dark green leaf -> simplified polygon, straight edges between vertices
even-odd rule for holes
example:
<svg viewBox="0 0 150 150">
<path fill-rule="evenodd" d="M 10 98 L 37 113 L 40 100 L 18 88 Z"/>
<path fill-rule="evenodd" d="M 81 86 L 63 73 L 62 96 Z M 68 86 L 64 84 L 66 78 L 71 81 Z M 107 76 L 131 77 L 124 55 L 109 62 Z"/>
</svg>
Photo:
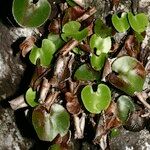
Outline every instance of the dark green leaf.
<svg viewBox="0 0 150 150">
<path fill-rule="evenodd" d="M 103 38 L 108 37 L 106 36 L 111 36 L 112 29 L 111 28 L 106 26 L 101 19 L 97 19 L 95 22 L 94 30 L 95 34 L 96 34 L 102 37 Z"/>
<path fill-rule="evenodd" d="M 56 144 L 54 144 L 51 146 L 50 147 L 48 150 L 61 150 L 61 149 L 60 145 Z"/>
<path fill-rule="evenodd" d="M 73 0 L 66 0 L 66 1 L 69 5 L 73 7 L 77 5 L 75 4 L 77 3 L 73 2 Z"/>
<path fill-rule="evenodd" d="M 46 0 L 37 0 L 39 1 L 35 4 L 31 1 L 33 0 L 15 0 L 13 1 L 13 5 L 12 9 L 13 15 L 18 24 L 22 26 L 31 27 L 36 27 L 42 25 L 48 18 L 50 14 L 51 10 L 51 8 L 50 3 Z"/>
<path fill-rule="evenodd" d="M 127 15 L 127 13 L 122 13 L 121 18 L 118 17 L 117 14 L 114 14 L 112 17 L 112 21 L 113 25 L 118 32 L 123 32 L 127 31 L 130 27 L 130 26 L 128 22 Z"/>
<path fill-rule="evenodd" d="M 90 68 L 90 67 L 85 64 L 84 64 L 80 66 L 76 71 L 74 75 L 74 77 L 76 80 L 89 81 L 99 80 L 100 76 L 101 75 Z"/>
<path fill-rule="evenodd" d="M 111 92 L 109 88 L 107 88 L 109 87 L 103 84 L 99 84 L 97 88 L 97 90 L 98 91 L 94 92 L 91 85 L 88 85 L 84 87 L 81 93 L 81 97 L 84 105 L 87 110 L 92 113 L 98 114 L 103 110 L 107 109 L 111 101 Z"/>
<path fill-rule="evenodd" d="M 125 123 L 131 113 L 132 112 L 136 109 L 135 108 L 134 104 L 131 99 L 130 97 L 123 95 L 124 96 L 120 96 L 117 101 L 118 115 L 119 119 L 124 123 Z"/>
<path fill-rule="evenodd" d="M 148 17 L 143 13 L 138 14 L 134 16 L 130 11 L 128 14 L 128 18 L 130 25 L 133 29 L 135 31 L 139 33 L 140 33 L 146 30 L 147 25 L 148 27 L 149 20 L 148 22 Z"/>
<path fill-rule="evenodd" d="M 45 106 L 40 105 L 36 108 L 34 110 L 32 116 L 32 122 L 35 130 L 40 140 L 47 141 L 51 141 L 59 134 L 60 136 L 64 136 L 68 131 L 70 123 L 69 119 L 70 121 L 69 115 L 65 109 L 64 108 L 64 107 L 58 104 L 54 104 L 51 106 L 50 113 L 43 107 Z"/>
</svg>

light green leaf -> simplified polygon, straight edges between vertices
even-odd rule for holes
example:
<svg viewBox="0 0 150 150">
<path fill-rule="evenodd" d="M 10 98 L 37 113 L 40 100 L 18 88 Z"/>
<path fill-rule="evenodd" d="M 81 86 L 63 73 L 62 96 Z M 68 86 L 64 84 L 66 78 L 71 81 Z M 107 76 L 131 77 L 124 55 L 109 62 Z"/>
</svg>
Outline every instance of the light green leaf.
<svg viewBox="0 0 150 150">
<path fill-rule="evenodd" d="M 134 103 L 133 103 L 131 98 L 127 96 L 123 95 L 124 96 L 120 96 L 117 101 L 118 116 L 120 120 L 124 123 L 125 123 L 132 111 L 133 112 L 135 109 Z"/>
<path fill-rule="evenodd" d="M 88 34 L 88 29 L 86 28 L 80 31 L 79 32 L 81 25 L 79 22 L 75 21 L 71 21 L 67 23 L 63 26 L 62 31 L 63 32 L 61 36 L 64 41 L 66 41 L 71 38 L 73 38 L 79 41 L 83 40 Z"/>
<path fill-rule="evenodd" d="M 46 67 L 48 67 L 50 64 L 53 57 L 54 52 L 55 54 L 56 48 L 53 42 L 47 39 L 44 39 L 42 42 L 42 47 L 40 48 L 36 47 L 36 46 L 32 48 L 34 49 L 32 49 L 30 54 L 29 57 L 30 60 L 35 66 L 38 59 L 40 60 L 40 65 Z"/>
<path fill-rule="evenodd" d="M 85 107 L 89 112 L 93 113 L 98 114 L 103 110 L 107 109 L 110 104 L 111 100 L 111 92 L 108 86 L 107 86 L 103 84 L 99 84 L 97 88 L 97 90 L 98 91 L 94 92 L 91 85 L 88 85 L 84 87 L 81 93 L 81 98 Z"/>
<path fill-rule="evenodd" d="M 94 54 L 91 55 L 90 59 L 91 65 L 93 68 L 94 69 L 98 71 L 100 71 L 103 67 L 105 63 L 106 58 L 106 54 L 104 53 L 102 53 L 98 56 L 97 56 Z"/>
<path fill-rule="evenodd" d="M 50 3 L 46 0 L 38 0 L 38 1 L 35 5 L 32 0 L 14 0 L 12 9 L 13 15 L 16 21 L 20 26 L 33 27 L 37 27 L 41 25 L 47 20 L 49 16 L 51 11 L 51 7 Z"/>
<path fill-rule="evenodd" d="M 61 136 L 63 136 L 68 132 L 70 124 L 70 118 L 68 113 L 65 109 L 64 107 L 59 104 L 53 104 L 51 107 L 50 112 L 48 112 L 44 106 L 40 105 L 36 108 L 34 110 L 32 116 L 32 122 L 35 130 L 40 140 L 47 141 L 51 141 L 59 134 Z"/>
<path fill-rule="evenodd" d="M 148 17 L 143 13 L 138 14 L 134 16 L 130 11 L 128 14 L 128 18 L 130 25 L 133 29 L 135 31 L 139 33 L 144 32 L 145 31 L 147 26 L 148 26 L 149 20 L 148 22 Z"/>
<path fill-rule="evenodd" d="M 128 24 L 127 13 L 122 13 L 121 18 L 118 17 L 117 14 L 114 14 L 112 17 L 112 23 L 115 28 L 118 32 L 126 32 L 130 27 L 129 22 Z"/>
<path fill-rule="evenodd" d="M 25 98 L 26 98 L 26 102 L 32 107 L 34 107 L 38 105 L 38 104 L 40 104 L 35 101 L 36 99 L 36 91 L 33 91 L 32 88 L 29 88 L 26 93 Z"/>
<path fill-rule="evenodd" d="M 93 35 L 92 36 L 90 40 L 90 46 L 92 50 L 93 48 L 93 51 L 96 47 L 96 54 L 99 55 L 102 53 L 106 53 L 107 54 L 111 48 L 111 38 L 109 37 L 105 38 L 101 38 L 101 37 L 95 34 Z"/>
<path fill-rule="evenodd" d="M 77 80 L 86 81 L 90 81 L 99 80 L 100 76 L 100 74 L 91 69 L 88 65 L 84 64 L 80 66 L 76 71 L 74 75 L 74 78 Z"/>
</svg>

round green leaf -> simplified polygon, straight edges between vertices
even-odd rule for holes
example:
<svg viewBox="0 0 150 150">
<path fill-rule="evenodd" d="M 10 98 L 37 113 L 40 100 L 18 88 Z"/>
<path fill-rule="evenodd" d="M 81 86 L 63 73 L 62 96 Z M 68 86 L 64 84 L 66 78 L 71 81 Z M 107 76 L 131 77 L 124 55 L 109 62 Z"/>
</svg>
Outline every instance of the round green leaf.
<svg viewBox="0 0 150 150">
<path fill-rule="evenodd" d="M 123 95 L 124 96 L 120 96 L 117 101 L 118 116 L 119 118 L 123 123 L 126 122 L 126 121 L 131 113 L 132 112 L 136 109 L 135 108 L 134 104 L 131 99 L 130 97 Z"/>
<path fill-rule="evenodd" d="M 130 27 L 130 26 L 128 22 L 127 15 L 127 13 L 122 13 L 121 18 L 118 17 L 117 14 L 114 14 L 112 17 L 112 21 L 113 25 L 118 32 L 123 32 L 127 31 Z"/>
<path fill-rule="evenodd" d="M 38 59 L 40 60 L 41 67 L 42 66 L 48 67 L 50 64 L 53 57 L 54 52 L 55 54 L 56 48 L 53 42 L 47 39 L 44 39 L 42 42 L 42 47 L 40 48 L 36 47 L 36 46 L 32 49 L 30 54 L 29 57 L 30 60 L 35 66 Z"/>
<path fill-rule="evenodd" d="M 111 38 L 109 37 L 105 38 L 101 38 L 101 37 L 95 34 L 93 35 L 92 36 L 90 40 L 90 46 L 92 50 L 93 48 L 93 51 L 96 47 L 96 54 L 99 55 L 102 53 L 106 53 L 107 54 L 111 48 Z"/>
<path fill-rule="evenodd" d="M 39 104 L 35 101 L 36 97 L 36 91 L 33 91 L 32 88 L 29 88 L 26 93 L 25 98 L 26 98 L 26 102 L 32 107 L 34 107 L 38 105 Z"/>
<path fill-rule="evenodd" d="M 119 83 L 114 83 L 114 87 L 115 86 L 120 89 L 127 93 L 127 94 L 132 95 L 135 93 L 133 92 L 141 92 L 143 88 L 143 85 L 145 80 L 146 74 L 145 69 L 140 62 L 135 59 L 135 58 L 128 56 L 122 56 L 114 61 L 112 65 L 112 70 L 118 74 L 117 77 L 121 80 L 122 80 L 124 84 L 120 85 Z"/>
<path fill-rule="evenodd" d="M 12 9 L 13 15 L 15 19 L 20 26 L 33 27 L 37 27 L 41 25 L 47 20 L 49 16 L 51 11 L 51 7 L 49 2 L 46 0 L 38 0 L 38 1 L 35 5 L 32 0 L 14 0 L 13 3 L 13 5 Z"/>
<path fill-rule="evenodd" d="M 104 65 L 105 63 L 106 58 L 106 54 L 104 53 L 102 53 L 98 56 L 97 56 L 94 54 L 91 55 L 90 59 L 91 65 L 93 68 L 94 69 L 98 71 L 100 71 Z"/>
<path fill-rule="evenodd" d="M 68 132 L 70 123 L 70 118 L 68 113 L 67 112 L 64 107 L 59 104 L 53 104 L 51 107 L 50 113 L 48 113 L 44 106 L 41 105 L 34 109 L 32 116 L 32 122 L 35 130 L 40 140 L 47 141 L 52 141 L 58 134 L 62 136 L 63 136 Z"/>
<path fill-rule="evenodd" d="M 107 86 L 103 84 L 99 84 L 97 88 L 97 90 L 98 91 L 94 92 L 91 85 L 88 85 L 84 87 L 81 93 L 81 97 L 84 105 L 87 110 L 92 113 L 98 114 L 103 110 L 107 109 L 111 101 L 111 92 L 108 86 Z"/>
<path fill-rule="evenodd" d="M 98 80 L 100 77 L 99 73 L 98 73 L 91 69 L 88 65 L 84 64 L 80 66 L 76 71 L 74 75 L 74 77 L 76 80 L 87 81 L 91 81 Z"/>
<path fill-rule="evenodd" d="M 130 24 L 134 31 L 138 32 L 139 33 L 144 32 L 145 31 L 147 26 L 148 26 L 148 21 L 149 23 L 148 18 L 144 13 L 141 13 L 134 16 L 130 11 L 128 14 L 128 19 Z"/>
</svg>

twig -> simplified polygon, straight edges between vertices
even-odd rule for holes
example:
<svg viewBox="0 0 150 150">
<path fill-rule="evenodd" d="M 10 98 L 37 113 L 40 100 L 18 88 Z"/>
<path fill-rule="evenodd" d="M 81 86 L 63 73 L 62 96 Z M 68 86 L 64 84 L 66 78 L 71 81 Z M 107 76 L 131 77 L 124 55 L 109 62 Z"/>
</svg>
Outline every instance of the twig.
<svg viewBox="0 0 150 150">
<path fill-rule="evenodd" d="M 91 16 L 97 12 L 95 11 L 97 11 L 95 7 L 93 7 L 91 8 L 85 12 L 82 16 L 75 20 L 81 22 L 85 20 Z"/>
<path fill-rule="evenodd" d="M 25 95 L 20 95 L 20 96 L 10 101 L 9 102 L 12 109 L 15 110 L 26 107 L 28 106 L 25 101 L 24 96 Z"/>
<path fill-rule="evenodd" d="M 145 106 L 150 110 L 150 103 L 149 105 L 146 101 L 147 98 L 145 97 L 145 93 L 141 92 L 135 92 L 134 95 L 137 96 L 138 100 Z"/>
</svg>

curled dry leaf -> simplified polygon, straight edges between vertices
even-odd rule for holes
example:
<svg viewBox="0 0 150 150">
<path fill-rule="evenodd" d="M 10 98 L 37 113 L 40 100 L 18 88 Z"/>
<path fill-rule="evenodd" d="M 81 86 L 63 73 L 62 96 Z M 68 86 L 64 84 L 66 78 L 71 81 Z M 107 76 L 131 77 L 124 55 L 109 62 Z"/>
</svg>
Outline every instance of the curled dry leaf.
<svg viewBox="0 0 150 150">
<path fill-rule="evenodd" d="M 33 48 L 35 41 L 36 43 L 36 38 L 33 36 L 29 36 L 31 37 L 28 37 L 21 43 L 19 47 L 21 51 L 22 56 L 25 57 L 28 52 Z"/>
<path fill-rule="evenodd" d="M 81 111 L 81 106 L 79 102 L 78 103 L 78 99 L 77 96 L 72 94 L 73 93 L 67 92 L 65 94 L 65 98 L 67 102 L 66 107 L 68 111 L 68 112 L 74 115 L 75 114 L 79 114 Z"/>
<path fill-rule="evenodd" d="M 129 35 L 126 41 L 125 42 L 125 46 L 124 47 L 126 51 L 129 56 L 137 58 L 137 56 L 140 51 L 140 47 L 138 46 L 140 46 L 137 41 L 134 35 Z"/>
<path fill-rule="evenodd" d="M 72 20 L 75 20 L 80 17 L 84 14 L 85 10 L 78 6 L 74 6 L 76 7 L 71 7 L 67 9 L 66 10 L 65 14 L 63 18 L 62 23 L 63 25 L 68 22 Z"/>
<path fill-rule="evenodd" d="M 55 19 L 50 23 L 50 24 L 48 28 L 48 29 L 50 33 L 59 34 L 61 29 L 61 19 L 59 18 Z"/>
</svg>

